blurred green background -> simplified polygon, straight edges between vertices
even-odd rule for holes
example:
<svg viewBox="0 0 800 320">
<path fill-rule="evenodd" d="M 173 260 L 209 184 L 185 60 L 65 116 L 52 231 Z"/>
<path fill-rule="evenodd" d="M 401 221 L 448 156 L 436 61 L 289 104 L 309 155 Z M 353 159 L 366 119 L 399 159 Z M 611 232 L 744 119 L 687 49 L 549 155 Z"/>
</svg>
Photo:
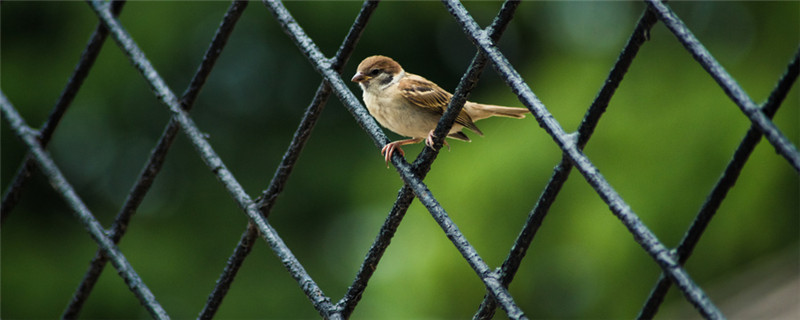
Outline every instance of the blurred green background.
<svg viewBox="0 0 800 320">
<path fill-rule="evenodd" d="M 668 246 L 676 246 L 751 124 L 662 24 L 656 24 L 586 148 L 587 155 L 650 229 Z M 401 187 L 401 181 L 339 101 L 332 97 L 269 220 L 328 296 L 338 302 L 350 283 Z M 258 196 L 267 185 L 320 79 L 259 1 L 248 6 L 191 113 L 200 129 L 251 196 Z M 509 290 L 530 318 L 633 318 L 661 271 L 578 173 L 572 173 L 542 227 Z M 196 318 L 248 220 L 198 157 L 186 138 L 180 135 L 119 247 L 172 318 Z M 47 149 L 99 221 L 109 226 L 170 116 L 110 38 Z M 485 135 L 468 144 L 452 140 L 452 150 L 440 154 L 425 182 L 488 264 L 499 267 L 561 155 L 552 140 L 530 116 L 524 120 L 490 119 L 478 123 Z M 782 282 L 798 276 L 799 176 L 768 143 L 761 141 L 686 267 L 693 278 L 727 314 L 735 311 L 730 296 L 777 274 Z M 567 132 L 576 129 L 646 5 L 638 2 L 523 2 L 498 45 Z M 59 196 L 37 172 L 2 229 L 0 318 L 10 319 L 59 317 L 97 248 Z M 353 315 L 353 319 L 469 318 L 485 294 L 481 283 L 424 208 L 414 201 Z M 56 101 L 98 20 L 84 2 L 1 2 L 0 80 L 5 94 L 32 127 L 40 127 Z M 670 2 L 671 6 L 757 104 L 764 101 L 800 44 L 800 2 Z M 452 91 L 476 51 L 444 7 L 438 2 L 381 2 L 343 73 L 348 80 L 360 60 L 375 53 L 392 56 L 411 72 L 421 74 Z M 176 94 L 184 92 L 229 2 L 136 2 L 125 4 L 120 20 Z M 218 318 L 315 318 L 319 315 L 263 241 L 259 240 L 218 312 Z M 327 55 L 333 55 L 361 6 L 360 2 L 286 2 L 286 6 Z M 81 316 L 88 318 L 145 318 L 149 316 L 110 266 L 102 275 Z M 470 100 L 522 106 L 496 73 L 488 67 Z M 2 187 L 5 191 L 25 152 L 4 121 L 2 133 Z M 800 97 L 795 84 L 774 122 L 797 146 Z M 500 2 L 468 2 L 464 4 L 481 25 L 487 25 L 500 7 Z M 780 261 L 781 268 L 744 279 L 740 291 L 719 290 L 764 261 Z M 687 308 L 687 302 L 673 288 L 664 308 Z M 409 146 L 406 155 L 414 158 L 422 146 Z"/>
</svg>

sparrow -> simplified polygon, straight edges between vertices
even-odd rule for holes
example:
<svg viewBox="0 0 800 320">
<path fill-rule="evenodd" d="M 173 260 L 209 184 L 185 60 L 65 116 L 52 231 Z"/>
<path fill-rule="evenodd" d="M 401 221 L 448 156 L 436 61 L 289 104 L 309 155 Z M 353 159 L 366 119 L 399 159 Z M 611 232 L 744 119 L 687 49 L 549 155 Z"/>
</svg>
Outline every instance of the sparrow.
<svg viewBox="0 0 800 320">
<path fill-rule="evenodd" d="M 433 149 L 433 132 L 452 97 L 451 94 L 434 83 L 421 76 L 407 72 L 394 59 L 384 56 L 376 55 L 365 58 L 358 66 L 357 71 L 350 81 L 358 83 L 363 92 L 363 100 L 370 114 L 384 127 L 402 136 L 411 138 L 387 143 L 381 150 L 387 165 L 395 150 L 404 156 L 404 152 L 400 147 L 404 145 L 418 143 L 424 140 L 426 145 Z M 484 104 L 467 101 L 458 115 L 447 137 L 469 142 L 470 138 L 461 130 L 466 127 L 482 136 L 484 134 L 473 122 L 493 116 L 501 116 L 515 118 L 523 118 L 530 111 L 524 108 L 518 108 Z"/>
</svg>

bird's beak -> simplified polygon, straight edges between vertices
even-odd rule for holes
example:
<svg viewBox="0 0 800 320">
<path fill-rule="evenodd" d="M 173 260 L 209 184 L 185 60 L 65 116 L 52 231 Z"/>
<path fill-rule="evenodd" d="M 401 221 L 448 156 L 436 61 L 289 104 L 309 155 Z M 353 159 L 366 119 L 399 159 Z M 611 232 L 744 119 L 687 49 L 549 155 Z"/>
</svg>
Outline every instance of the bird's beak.
<svg viewBox="0 0 800 320">
<path fill-rule="evenodd" d="M 360 72 L 358 72 L 352 77 L 351 81 L 359 83 L 370 79 L 371 77 L 368 76 Z"/>
</svg>

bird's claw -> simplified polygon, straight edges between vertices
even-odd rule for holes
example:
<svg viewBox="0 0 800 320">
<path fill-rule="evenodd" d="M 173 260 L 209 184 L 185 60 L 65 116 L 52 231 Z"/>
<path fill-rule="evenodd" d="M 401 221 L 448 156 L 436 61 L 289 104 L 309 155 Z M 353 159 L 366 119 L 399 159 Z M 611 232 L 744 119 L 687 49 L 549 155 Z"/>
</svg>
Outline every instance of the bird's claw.
<svg viewBox="0 0 800 320">
<path fill-rule="evenodd" d="M 434 142 L 433 140 L 435 137 L 433 133 L 433 131 L 431 131 L 427 137 L 425 141 L 426 146 L 427 146 L 433 150 L 436 151 L 436 149 L 434 146 Z"/>
<path fill-rule="evenodd" d="M 437 150 L 434 146 L 434 139 L 437 137 L 433 134 L 433 130 L 431 131 L 430 131 L 425 141 L 426 146 L 430 148 L 435 151 Z M 450 149 L 449 145 L 445 139 L 442 144 L 447 147 L 449 152 L 450 150 Z"/>
<path fill-rule="evenodd" d="M 404 156 L 404 151 L 400 148 L 396 142 L 392 142 L 385 145 L 381 150 L 381 154 L 384 155 L 385 160 L 387 168 L 389 168 L 389 162 L 395 150 L 399 152 L 401 156 Z"/>
<path fill-rule="evenodd" d="M 405 155 L 403 150 L 399 147 L 403 145 L 418 143 L 424 139 L 422 138 L 412 138 L 409 139 L 391 142 L 387 144 L 381 149 L 381 153 L 384 157 L 388 169 L 389 166 L 389 162 L 391 158 L 395 151 L 399 152 L 401 156 Z M 425 144 L 433 149 L 433 137 L 432 131 L 425 140 Z M 444 144 L 447 145 L 446 141 Z M 449 144 L 448 147 L 449 150 Z"/>
</svg>

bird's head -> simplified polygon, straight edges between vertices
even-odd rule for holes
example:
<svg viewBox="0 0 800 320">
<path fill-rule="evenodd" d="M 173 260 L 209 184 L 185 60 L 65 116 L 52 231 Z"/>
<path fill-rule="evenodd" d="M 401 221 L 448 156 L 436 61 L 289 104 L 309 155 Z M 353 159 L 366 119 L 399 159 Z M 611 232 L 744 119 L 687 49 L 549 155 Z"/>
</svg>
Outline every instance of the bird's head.
<svg viewBox="0 0 800 320">
<path fill-rule="evenodd" d="M 372 84 L 377 84 L 380 88 L 390 84 L 400 76 L 401 76 L 404 71 L 400 65 L 397 62 L 390 58 L 385 56 L 375 55 L 364 59 L 358 66 L 357 71 L 351 80 L 359 84 L 363 90 L 367 90 Z"/>
</svg>

